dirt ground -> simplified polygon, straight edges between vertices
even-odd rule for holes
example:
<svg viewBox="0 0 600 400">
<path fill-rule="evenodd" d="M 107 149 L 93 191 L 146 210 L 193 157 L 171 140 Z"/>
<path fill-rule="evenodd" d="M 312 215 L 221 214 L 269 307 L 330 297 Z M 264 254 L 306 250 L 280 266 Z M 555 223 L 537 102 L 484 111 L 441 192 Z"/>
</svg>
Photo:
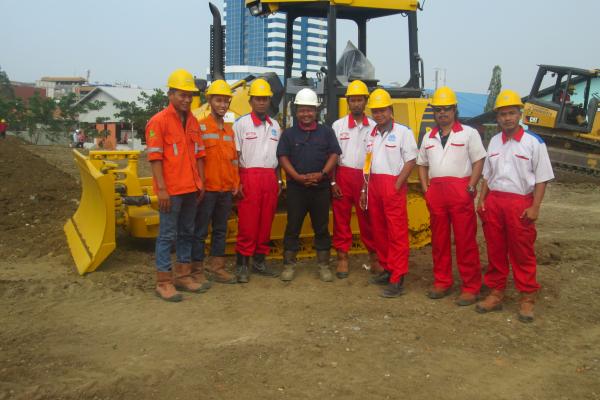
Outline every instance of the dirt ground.
<svg viewBox="0 0 600 400">
<path fill-rule="evenodd" d="M 76 273 L 61 229 L 64 222 L 75 211 L 79 197 L 78 177 L 68 148 L 24 146 L 11 139 L 0 143 L 0 399 L 330 399 L 600 399 L 600 189 L 597 183 L 559 179 L 549 187 L 538 226 L 539 279 L 543 287 L 534 324 L 522 324 L 516 320 L 517 295 L 511 288 L 504 311 L 480 316 L 472 307 L 460 308 L 454 305 L 452 296 L 435 302 L 424 297 L 431 280 L 430 247 L 411 252 L 410 273 L 406 284 L 407 294 L 399 299 L 379 298 L 379 288 L 366 284 L 368 273 L 361 268 L 366 257 L 352 257 L 350 279 L 327 284 L 317 280 L 316 269 L 306 261 L 298 269 L 298 277 L 290 284 L 253 275 L 249 285 L 216 285 L 206 294 L 185 296 L 184 303 L 172 304 L 158 300 L 153 293 L 153 242 L 120 237 L 117 250 L 97 271 L 82 278 Z M 484 247 L 480 256 L 485 265 Z"/>
</svg>

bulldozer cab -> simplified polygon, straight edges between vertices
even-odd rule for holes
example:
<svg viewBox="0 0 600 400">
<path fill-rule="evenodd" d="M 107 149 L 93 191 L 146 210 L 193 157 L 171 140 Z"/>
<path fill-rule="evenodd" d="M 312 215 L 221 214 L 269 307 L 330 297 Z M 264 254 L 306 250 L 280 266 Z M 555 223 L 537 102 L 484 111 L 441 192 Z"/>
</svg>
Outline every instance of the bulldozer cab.
<svg viewBox="0 0 600 400">
<path fill-rule="evenodd" d="M 557 66 L 540 65 L 538 72 L 528 99 L 525 105 L 523 116 L 524 123 L 534 126 L 559 129 L 564 131 L 590 133 L 593 129 L 595 124 L 600 126 L 600 118 L 598 108 L 600 97 L 600 70 L 591 70 Z"/>
<path fill-rule="evenodd" d="M 420 4 L 415 0 L 365 0 L 343 1 L 323 0 L 317 1 L 295 0 L 246 0 L 246 6 L 253 16 L 265 16 L 277 12 L 286 13 L 284 72 L 284 83 L 286 94 L 291 96 L 304 87 L 316 87 L 316 82 L 304 75 L 300 78 L 292 78 L 294 34 L 294 21 L 300 17 L 308 17 L 323 18 L 327 20 L 327 33 L 326 66 L 320 69 L 325 82 L 316 91 L 323 101 L 325 109 L 324 117 L 326 123 L 330 125 L 346 112 L 344 96 L 348 83 L 357 77 L 349 76 L 340 80 L 336 73 L 336 64 L 338 60 L 336 52 L 337 32 L 337 19 L 353 20 L 357 25 L 358 37 L 358 49 L 365 57 L 367 53 L 367 21 L 385 16 L 402 15 L 408 20 L 408 32 L 410 76 L 405 85 L 391 88 L 386 88 L 394 99 L 418 98 L 422 97 L 423 87 L 423 64 L 418 52 L 417 27 L 417 12 Z M 407 111 L 399 107 L 398 113 L 409 118 L 401 121 L 418 133 L 418 124 L 413 107 L 406 107 Z M 367 80 L 363 79 L 372 91 L 378 84 L 377 79 Z M 425 108 L 425 104 L 418 114 L 422 114 Z M 408 108 L 413 108 L 409 113 Z M 284 108 L 284 114 L 288 111 Z"/>
</svg>

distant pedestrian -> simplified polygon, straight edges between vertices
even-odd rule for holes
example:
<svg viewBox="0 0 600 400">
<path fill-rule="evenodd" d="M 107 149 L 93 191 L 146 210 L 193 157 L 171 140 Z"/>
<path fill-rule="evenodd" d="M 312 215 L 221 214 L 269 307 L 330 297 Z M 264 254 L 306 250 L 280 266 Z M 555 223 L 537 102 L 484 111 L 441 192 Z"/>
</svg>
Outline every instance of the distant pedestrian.
<svg viewBox="0 0 600 400">
<path fill-rule="evenodd" d="M 84 148 L 85 139 L 85 135 L 82 130 L 79 130 L 77 137 L 76 147 L 79 148 Z"/>
<path fill-rule="evenodd" d="M 491 289 L 491 293 L 482 301 L 477 304 L 476 311 L 484 313 L 501 309 L 509 271 L 509 261 L 512 268 L 514 282 L 517 289 L 521 293 L 518 319 L 522 322 L 532 322 L 534 318 L 534 307 L 537 291 L 541 288 L 536 278 L 537 266 L 534 244 L 537 234 L 535 224 L 538 217 L 547 182 L 554 178 L 553 172 L 548 152 L 543 139 L 534 133 L 523 129 L 520 125 L 523 104 L 519 95 L 511 90 L 504 90 L 497 97 L 494 109 L 501 132 L 492 137 L 488 149 L 484 167 L 482 191 L 477 207 L 482 223 L 487 246 L 488 266 L 484 279 L 485 284 Z"/>
<path fill-rule="evenodd" d="M 6 123 L 5 119 L 1 119 L 0 122 L 0 137 L 3 139 L 7 138 L 6 137 L 6 133 L 8 128 L 8 124 Z"/>
</svg>

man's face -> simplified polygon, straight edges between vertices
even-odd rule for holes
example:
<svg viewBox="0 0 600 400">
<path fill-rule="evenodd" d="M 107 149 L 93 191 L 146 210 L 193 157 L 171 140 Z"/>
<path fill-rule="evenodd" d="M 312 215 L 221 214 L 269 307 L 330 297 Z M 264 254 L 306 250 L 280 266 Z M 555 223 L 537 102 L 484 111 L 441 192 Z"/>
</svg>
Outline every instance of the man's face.
<svg viewBox="0 0 600 400">
<path fill-rule="evenodd" d="M 304 125 L 309 125 L 316 121 L 317 115 L 317 109 L 315 106 L 299 105 L 297 106 L 296 115 L 298 121 Z"/>
<path fill-rule="evenodd" d="M 348 106 L 351 114 L 355 116 L 362 116 L 364 112 L 366 105 L 366 97 L 364 96 L 350 96 L 347 98 L 348 104 Z"/>
<path fill-rule="evenodd" d="M 264 96 L 252 96 L 250 99 L 250 104 L 252 109 L 255 113 L 263 115 L 264 113 L 265 115 L 268 110 L 270 102 L 270 97 Z"/>
<path fill-rule="evenodd" d="M 453 105 L 449 106 L 433 106 L 434 118 L 437 124 L 443 126 L 447 126 L 452 124 L 455 122 L 456 112 L 456 106 Z"/>
<path fill-rule="evenodd" d="M 373 119 L 377 124 L 377 125 L 382 126 L 387 125 L 392 119 L 392 111 L 391 107 L 386 107 L 382 108 L 377 108 L 371 109 L 371 111 Z"/>
<path fill-rule="evenodd" d="M 521 111 L 519 107 L 515 106 L 509 106 L 498 109 L 496 115 L 498 124 L 503 131 L 511 133 L 515 131 L 519 128 L 519 123 L 521 116 Z"/>
<path fill-rule="evenodd" d="M 168 96 L 170 102 L 178 112 L 187 113 L 190 109 L 192 99 L 194 92 L 190 92 L 177 89 L 170 89 Z"/>
<path fill-rule="evenodd" d="M 212 95 L 208 97 L 208 102 L 211 108 L 212 112 L 213 112 L 220 117 L 224 117 L 228 110 L 231 99 L 231 97 L 223 95 Z"/>
</svg>

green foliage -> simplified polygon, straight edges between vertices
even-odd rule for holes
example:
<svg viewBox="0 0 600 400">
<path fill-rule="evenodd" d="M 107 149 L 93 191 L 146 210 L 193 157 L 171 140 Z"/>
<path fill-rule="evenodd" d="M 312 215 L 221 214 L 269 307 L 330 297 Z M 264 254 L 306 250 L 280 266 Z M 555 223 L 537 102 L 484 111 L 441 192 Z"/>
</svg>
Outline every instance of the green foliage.
<svg viewBox="0 0 600 400">
<path fill-rule="evenodd" d="M 167 107 L 169 103 L 166 93 L 160 89 L 155 89 L 153 93 L 149 95 L 145 92 L 142 92 L 138 99 L 143 105 L 142 107 L 138 106 L 136 102 L 119 102 L 115 103 L 115 107 L 120 111 L 114 115 L 129 125 L 131 130 L 137 129 L 142 132 L 140 135 L 143 136 L 143 132 L 145 126 L 150 118 L 155 114 Z"/>
<path fill-rule="evenodd" d="M 0 99 L 7 100 L 14 100 L 15 96 L 14 95 L 14 91 L 10 83 L 9 77 L 8 77 L 7 73 L 0 68 Z"/>
<path fill-rule="evenodd" d="M 488 89 L 489 94 L 486 105 L 484 111 L 487 112 L 493 110 L 496 99 L 501 90 L 502 86 L 501 77 L 502 71 L 500 66 L 496 65 L 493 69 L 492 76 Z"/>
</svg>

